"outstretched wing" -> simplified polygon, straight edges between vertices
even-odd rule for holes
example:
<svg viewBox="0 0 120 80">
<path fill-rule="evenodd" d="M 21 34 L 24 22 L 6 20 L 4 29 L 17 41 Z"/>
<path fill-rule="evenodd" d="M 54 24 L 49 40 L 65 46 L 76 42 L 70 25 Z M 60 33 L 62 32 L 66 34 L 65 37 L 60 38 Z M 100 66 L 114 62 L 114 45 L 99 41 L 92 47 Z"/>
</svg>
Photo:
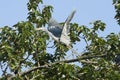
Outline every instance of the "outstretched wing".
<svg viewBox="0 0 120 80">
<path fill-rule="evenodd" d="M 55 36 L 59 38 L 60 38 L 62 32 L 62 28 L 63 28 L 58 22 L 51 18 L 48 23 L 48 31 L 49 31 Z"/>
<path fill-rule="evenodd" d="M 70 25 L 69 24 L 73 17 L 76 11 L 77 10 L 73 10 L 72 12 L 68 17 L 65 22 L 66 25 Z"/>
<path fill-rule="evenodd" d="M 66 20 L 62 30 L 62 35 L 61 33 L 60 41 L 67 45 L 68 47 L 70 44 L 70 37 L 68 36 L 69 30 L 69 24 L 73 17 L 76 11 L 75 10 L 73 11 L 72 12 L 68 17 Z"/>
</svg>

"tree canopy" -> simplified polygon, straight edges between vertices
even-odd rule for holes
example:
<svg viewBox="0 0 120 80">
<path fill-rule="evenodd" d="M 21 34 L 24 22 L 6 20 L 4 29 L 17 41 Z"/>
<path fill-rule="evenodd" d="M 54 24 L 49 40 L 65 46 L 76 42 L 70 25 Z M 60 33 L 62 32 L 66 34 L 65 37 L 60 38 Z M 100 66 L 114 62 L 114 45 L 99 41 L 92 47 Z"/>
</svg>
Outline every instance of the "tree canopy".
<svg viewBox="0 0 120 80">
<path fill-rule="evenodd" d="M 71 46 L 75 45 L 75 43 L 79 42 L 83 39 L 86 44 L 86 49 L 81 52 L 76 52 L 79 54 L 72 54 L 72 52 L 69 52 L 76 58 L 69 58 L 66 53 L 70 50 L 70 49 L 63 44 L 54 41 L 54 46 L 49 48 L 52 50 L 56 50 L 55 51 L 54 53 L 48 53 L 47 49 L 48 47 L 48 43 L 50 40 L 50 36 L 46 33 L 43 31 L 36 31 L 35 28 L 38 28 L 46 25 L 49 20 L 52 16 L 52 13 L 54 9 L 51 5 L 47 5 L 40 9 L 38 5 L 44 4 L 43 0 L 29 0 L 28 4 L 27 2 L 28 14 L 27 21 L 21 21 L 17 23 L 11 27 L 9 26 L 5 26 L 1 28 L 0 29 L 0 67 L 2 74 L 0 78 L 2 80 L 120 80 L 120 65 L 119 67 L 120 61 L 120 33 L 116 34 L 115 33 L 111 33 L 105 37 L 100 37 L 98 31 L 103 31 L 103 33 L 105 28 L 106 28 L 106 24 L 100 20 L 96 20 L 96 21 L 91 23 L 92 27 L 93 28 L 89 28 L 85 25 L 80 25 L 77 23 L 70 23 L 70 32 Z M 113 0 L 113 4 L 116 11 L 115 19 L 116 19 L 119 25 L 120 25 L 120 0 Z M 78 64 L 74 62 L 77 62 L 82 65 L 76 65 Z M 60 23 L 64 25 L 64 22 Z M 67 56 L 68 58 L 65 57 Z"/>
</svg>

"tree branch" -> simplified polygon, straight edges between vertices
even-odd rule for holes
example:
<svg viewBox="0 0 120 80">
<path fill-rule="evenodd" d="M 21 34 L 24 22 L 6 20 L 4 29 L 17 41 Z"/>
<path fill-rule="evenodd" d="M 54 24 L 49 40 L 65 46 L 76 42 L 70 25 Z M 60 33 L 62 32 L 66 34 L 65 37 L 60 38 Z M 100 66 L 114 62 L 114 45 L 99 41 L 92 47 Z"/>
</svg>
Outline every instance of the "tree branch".
<svg viewBox="0 0 120 80">
<path fill-rule="evenodd" d="M 103 57 L 107 56 L 107 54 L 103 54 L 101 55 L 97 55 L 87 56 L 89 55 L 85 56 L 80 56 L 79 58 L 67 60 L 54 62 L 55 63 L 50 63 L 40 66 L 33 68 L 32 68 L 27 71 L 20 73 L 19 76 L 24 76 L 32 72 L 33 71 L 35 71 L 39 69 L 49 69 L 49 66 L 51 66 L 58 63 L 67 63 L 76 62 L 82 60 L 90 59 L 94 58 Z M 13 77 L 17 77 L 17 75 L 13 75 L 15 76 L 11 76 L 10 79 L 15 78 Z"/>
<path fill-rule="evenodd" d="M 82 60 L 91 59 L 92 58 L 103 57 L 107 55 L 108 54 L 104 54 L 100 55 L 96 55 L 88 56 L 89 55 L 85 56 L 80 56 L 79 58 L 67 60 L 61 61 L 62 62 L 67 63 L 76 62 Z M 59 61 L 59 63 L 60 63 L 60 62 Z"/>
</svg>

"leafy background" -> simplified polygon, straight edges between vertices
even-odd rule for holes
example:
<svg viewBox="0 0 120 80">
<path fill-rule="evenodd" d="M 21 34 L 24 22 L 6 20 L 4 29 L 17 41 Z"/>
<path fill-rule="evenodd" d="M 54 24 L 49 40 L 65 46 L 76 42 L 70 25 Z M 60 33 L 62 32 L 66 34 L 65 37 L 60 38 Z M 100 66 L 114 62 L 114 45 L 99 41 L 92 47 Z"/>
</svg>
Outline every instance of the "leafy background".
<svg viewBox="0 0 120 80">
<path fill-rule="evenodd" d="M 27 13 L 25 15 L 24 20 L 20 19 L 19 21 L 15 19 L 18 22 L 6 26 L 7 23 L 3 24 L 1 29 L 0 38 L 0 64 L 1 70 L 2 76 L 1 74 L 1 79 L 27 79 L 27 80 L 31 79 L 35 80 L 42 79 L 48 80 L 46 79 L 60 79 L 58 80 L 65 79 L 69 79 L 74 80 L 72 79 L 80 80 L 78 79 L 87 80 L 91 79 L 94 80 L 99 80 L 103 79 L 108 80 L 113 80 L 117 79 L 118 80 L 120 77 L 119 72 L 119 68 L 120 67 L 115 64 L 114 59 L 116 55 L 120 54 L 120 41 L 120 37 L 118 33 L 119 29 L 117 22 L 118 22 L 119 25 L 119 7 L 120 1 L 118 0 L 113 0 L 113 7 L 111 2 L 110 6 L 105 6 L 110 2 L 106 1 L 101 1 L 103 6 L 100 9 L 101 5 L 99 3 L 94 1 L 90 3 L 86 1 L 80 4 L 86 3 L 85 5 L 77 6 L 77 13 L 73 20 L 71 24 L 71 36 L 73 48 L 78 52 L 79 52 L 75 58 L 69 59 L 71 58 L 65 59 L 66 53 L 71 54 L 71 51 L 67 52 L 68 50 L 65 46 L 59 43 L 54 42 L 55 48 L 54 47 L 50 48 L 51 51 L 46 50 L 47 45 L 46 42 L 48 42 L 50 38 L 49 37 L 45 32 L 40 31 L 38 32 L 33 29 L 36 27 L 40 27 L 45 26 L 46 22 L 49 20 L 52 15 L 52 14 L 57 16 L 54 17 L 59 21 L 64 22 L 65 18 L 61 21 L 62 16 L 68 16 L 67 12 L 71 12 L 71 8 L 69 8 L 64 10 L 65 5 L 60 8 L 56 8 L 55 5 L 57 5 L 57 4 L 50 2 L 47 3 L 51 5 L 46 5 L 47 1 L 44 4 L 44 1 L 40 0 L 29 0 L 29 2 L 27 2 L 27 9 L 25 6 Z M 19 11 L 19 9 L 13 8 L 14 11 L 11 11 L 12 8 L 9 8 L 9 11 L 4 9 L 3 8 L 3 12 L 10 12 L 10 13 Z M 10 16 L 6 15 L 7 20 L 5 21 L 12 23 L 12 18 L 10 14 Z M 107 13 L 113 9 L 114 8 L 116 9 L 112 11 L 114 12 L 116 11 L 112 17 L 110 13 Z M 113 20 L 114 15 L 117 21 L 116 24 L 115 25 L 115 20 Z M 89 25 L 84 25 L 84 19 L 87 23 Z M 96 13 L 97 11 L 99 14 L 97 18 Z M 17 15 L 18 19 L 22 17 Z M 8 1 L 5 5 L 9 5 Z M 78 4 L 78 2 L 74 2 L 74 4 Z M 109 18 L 105 16 L 110 15 Z M 78 62 L 77 65 L 73 63 Z M 82 67 L 79 65 L 78 64 L 82 64 Z M 56 15 L 58 11 L 59 15 Z M 78 14 L 82 16 L 79 17 Z M 38 5 L 39 3 L 39 7 L 38 9 Z M 81 54 L 82 52 L 82 56 L 80 56 Z M 66 11 L 69 10 L 70 9 L 70 11 Z M 99 7 L 94 7 L 97 6 Z M 112 6 L 111 8 L 109 7 Z M 104 13 L 107 12 L 106 14 Z"/>
</svg>

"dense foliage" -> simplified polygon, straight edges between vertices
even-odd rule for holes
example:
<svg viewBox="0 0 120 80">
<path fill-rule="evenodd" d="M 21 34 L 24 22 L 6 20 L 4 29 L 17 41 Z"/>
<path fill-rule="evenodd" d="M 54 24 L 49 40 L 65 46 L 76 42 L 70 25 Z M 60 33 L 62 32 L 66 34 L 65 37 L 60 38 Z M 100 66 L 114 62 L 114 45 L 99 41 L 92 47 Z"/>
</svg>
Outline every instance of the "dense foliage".
<svg viewBox="0 0 120 80">
<path fill-rule="evenodd" d="M 48 53 L 47 51 L 48 45 L 49 39 L 50 41 L 49 35 L 42 31 L 35 31 L 35 28 L 41 27 L 46 25 L 50 18 L 53 10 L 53 6 L 44 6 L 44 8 L 40 9 L 39 9 L 38 5 L 42 5 L 44 1 L 40 0 L 30 0 L 27 4 L 28 10 L 28 14 L 27 21 L 23 21 L 19 22 L 11 27 L 7 26 L 4 26 L 4 27 L 0 29 L 0 67 L 2 71 L 1 80 L 9 80 L 7 79 L 16 80 L 120 80 L 119 66 L 120 65 L 115 63 L 116 59 L 118 64 L 119 60 L 114 58 L 119 55 L 120 55 L 120 36 L 119 32 L 118 34 L 111 33 L 105 37 L 100 37 L 98 33 L 98 31 L 104 31 L 106 24 L 100 20 L 94 21 L 96 22 L 91 23 L 92 27 L 93 28 L 88 28 L 88 27 L 84 25 L 80 25 L 76 23 L 71 23 L 70 26 L 72 26 L 70 29 L 71 46 L 76 43 L 82 40 L 86 43 L 86 48 L 83 52 L 78 52 L 77 56 L 73 54 L 76 57 L 72 59 L 68 58 L 66 58 L 66 54 L 69 49 L 63 44 L 54 41 L 54 47 L 49 48 L 52 50 L 55 50 L 55 53 Z M 113 0 L 113 4 L 115 7 L 116 13 L 115 17 L 118 22 L 119 25 L 120 23 L 120 0 Z M 79 63 L 74 63 L 77 62 Z M 80 64 L 82 65 L 77 65 Z"/>
</svg>

